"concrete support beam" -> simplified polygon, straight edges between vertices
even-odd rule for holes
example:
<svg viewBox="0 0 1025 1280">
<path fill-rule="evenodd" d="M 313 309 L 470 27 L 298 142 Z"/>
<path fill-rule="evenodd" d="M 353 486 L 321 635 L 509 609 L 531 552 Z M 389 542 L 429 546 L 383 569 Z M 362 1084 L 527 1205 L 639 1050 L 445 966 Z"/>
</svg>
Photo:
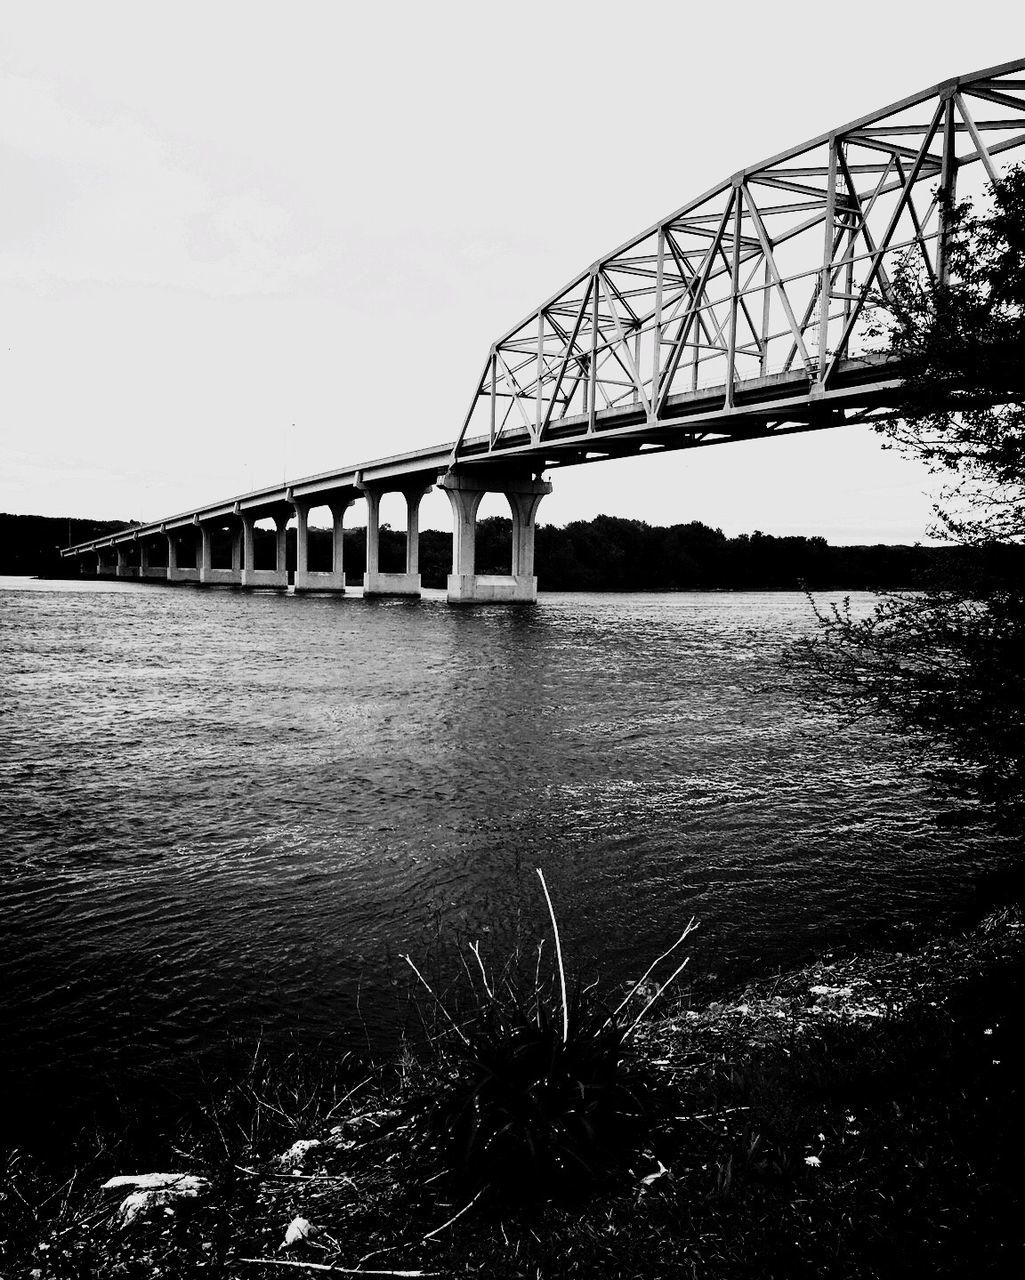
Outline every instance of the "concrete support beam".
<svg viewBox="0 0 1025 1280">
<path fill-rule="evenodd" d="M 140 563 L 139 568 L 139 575 L 140 579 L 152 581 L 166 581 L 168 577 L 167 569 L 163 566 L 151 564 L 153 545 L 149 540 L 144 539 L 139 542 Z"/>
<path fill-rule="evenodd" d="M 480 479 L 448 472 L 439 483 L 449 498 L 453 516 L 453 565 L 447 586 L 447 600 L 454 604 L 490 602 L 529 603 L 537 600 L 537 580 L 533 573 L 535 521 L 541 498 L 553 490 L 550 483 L 534 479 L 517 479 L 497 480 L 485 485 Z M 479 575 L 475 573 L 475 550 L 476 518 L 481 500 L 486 492 L 503 492 L 509 502 L 512 516 L 512 562 L 510 575 Z"/>
<path fill-rule="evenodd" d="M 199 581 L 205 585 L 214 585 L 238 587 L 242 584 L 239 537 L 236 531 L 232 530 L 232 564 L 230 568 L 214 568 L 212 555 L 213 537 L 218 528 L 205 524 L 200 524 L 201 546 L 199 564 Z"/>
<path fill-rule="evenodd" d="M 534 542 L 537 511 L 543 496 L 552 491 L 552 485 L 548 483 L 539 488 L 523 491 L 506 491 L 512 514 L 512 576 L 516 578 L 534 577 Z"/>
<path fill-rule="evenodd" d="M 208 525 L 198 524 L 198 545 L 197 566 L 199 570 L 199 582 L 205 585 L 210 584 L 213 580 L 212 549 L 212 530 Z"/>
<path fill-rule="evenodd" d="M 290 512 L 280 512 L 275 514 L 276 536 L 275 544 L 276 550 L 276 571 L 282 580 L 282 585 L 287 586 L 287 526 L 291 517 Z"/>
<path fill-rule="evenodd" d="M 419 487 L 404 491 L 407 508 L 406 575 L 419 577 L 419 510 L 422 500 L 430 490 L 430 487 Z"/>
<path fill-rule="evenodd" d="M 247 587 L 255 585 L 250 579 L 254 571 L 254 533 L 255 521 L 245 515 L 241 515 L 243 551 L 242 566 L 242 587 Z"/>
<path fill-rule="evenodd" d="M 274 520 L 277 526 L 276 541 L 276 568 L 269 570 L 259 570 L 254 567 L 254 530 L 257 516 L 246 513 L 239 513 L 242 524 L 243 558 L 243 566 L 241 572 L 241 587 L 250 589 L 261 588 L 286 589 L 288 585 L 285 551 L 286 547 L 286 530 L 289 517 L 288 513 L 277 513 Z"/>
<path fill-rule="evenodd" d="M 129 547 L 125 544 L 117 544 L 115 549 L 116 559 L 115 576 L 119 578 L 133 578 L 138 576 L 138 569 L 129 562 Z"/>
<path fill-rule="evenodd" d="M 179 548 L 177 535 L 164 531 L 168 542 L 168 558 L 167 581 L 172 583 L 199 581 L 199 568 L 180 567 L 178 554 Z"/>
<path fill-rule="evenodd" d="M 344 590 L 345 582 L 344 555 L 344 517 L 351 504 L 350 499 L 331 504 L 333 523 L 332 561 L 332 572 L 338 580 L 338 589 Z"/>
<path fill-rule="evenodd" d="M 365 561 L 364 589 L 365 591 L 367 579 L 376 577 L 379 569 L 379 514 L 381 495 L 380 491 L 363 488 L 367 504 L 366 542 Z"/>
<path fill-rule="evenodd" d="M 400 596 L 420 598 L 421 584 L 418 567 L 419 505 L 427 490 L 422 487 L 404 490 L 407 506 L 406 573 L 381 573 L 379 567 L 379 512 L 381 495 L 384 491 L 361 486 L 367 498 L 368 506 L 366 571 L 364 577 L 364 597 Z"/>
<path fill-rule="evenodd" d="M 298 502 L 293 502 L 296 514 L 297 523 L 296 556 L 296 582 L 308 572 L 308 519 L 309 509 L 305 504 Z"/>
<path fill-rule="evenodd" d="M 293 591 L 297 594 L 309 592 L 330 592 L 343 595 L 345 585 L 343 555 L 344 523 L 345 512 L 352 503 L 347 500 L 340 500 L 330 506 L 333 521 L 332 542 L 332 567 L 330 571 L 310 571 L 308 564 L 308 550 L 309 536 L 308 521 L 310 505 L 293 499 L 297 521 L 297 557 Z"/>
</svg>

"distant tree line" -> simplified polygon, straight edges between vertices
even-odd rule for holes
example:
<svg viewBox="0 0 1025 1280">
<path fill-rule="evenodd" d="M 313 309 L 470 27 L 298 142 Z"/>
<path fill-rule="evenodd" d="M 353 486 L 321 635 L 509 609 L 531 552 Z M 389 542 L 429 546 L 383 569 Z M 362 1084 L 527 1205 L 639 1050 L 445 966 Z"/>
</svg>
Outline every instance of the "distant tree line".
<svg viewBox="0 0 1025 1280">
<path fill-rule="evenodd" d="M 540 526 L 536 534 L 535 567 L 541 589 L 574 591 L 779 590 L 882 590 L 924 587 L 937 572 L 947 571 L 964 549 L 952 546 L 832 546 L 822 537 L 777 537 L 759 532 L 732 537 L 699 522 L 662 527 L 635 520 L 600 515 L 593 520 L 572 522 L 564 527 Z M 78 569 L 59 558 L 58 547 L 124 529 L 123 523 L 0 514 L 0 573 L 73 577 Z M 478 573 L 509 573 L 511 557 L 511 520 L 491 516 L 478 521 L 476 564 Z M 444 587 L 451 564 L 451 534 L 427 529 L 420 536 L 420 570 L 425 587 Z M 382 526 L 379 565 L 385 573 L 405 568 L 405 533 Z M 349 582 L 359 583 L 365 564 L 365 530 L 356 527 L 345 534 L 345 566 Z M 331 536 L 328 530 L 310 529 L 309 568 L 330 568 Z M 1025 552 L 1019 547 L 995 546 L 989 552 L 1005 573 L 1012 565 L 1025 569 Z M 273 562 L 273 534 L 257 530 L 257 563 Z M 288 538 L 289 567 L 295 564 L 295 529 Z M 218 542 L 214 554 L 227 552 Z"/>
<path fill-rule="evenodd" d="M 58 548 L 119 532 L 127 526 L 125 521 L 101 521 L 84 519 L 0 513 L 0 575 L 77 576 L 77 568 L 62 561 Z"/>
</svg>

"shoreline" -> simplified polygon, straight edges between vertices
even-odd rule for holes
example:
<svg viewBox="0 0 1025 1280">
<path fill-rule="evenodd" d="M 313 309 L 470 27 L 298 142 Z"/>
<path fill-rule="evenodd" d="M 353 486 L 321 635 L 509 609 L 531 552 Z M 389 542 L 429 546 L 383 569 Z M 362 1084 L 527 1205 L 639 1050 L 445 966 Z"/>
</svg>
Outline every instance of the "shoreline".
<svg viewBox="0 0 1025 1280">
<path fill-rule="evenodd" d="M 406 1052 L 392 1065 L 362 1072 L 352 1060 L 334 1077 L 321 1065 L 286 1063 L 283 1073 L 254 1061 L 247 1076 L 228 1083 L 222 1096 L 169 1132 L 130 1142 L 114 1131 L 95 1136 L 94 1151 L 46 1168 L 24 1153 L 7 1158 L 0 1203 L 7 1225 L 0 1270 L 37 1277 L 207 1274 L 228 1277 L 285 1275 L 284 1263 L 498 1276 L 659 1275 L 908 1275 L 914 1265 L 937 1274 L 1015 1274 L 1022 1261 L 1020 1150 L 1015 1125 L 1025 1064 L 1014 1033 L 1025 952 L 1025 922 L 1020 904 L 990 909 L 974 925 L 927 937 L 902 950 L 877 949 L 836 956 L 750 984 L 727 998 L 676 1008 L 647 1027 L 637 1042 L 638 1059 L 660 1102 L 648 1131 L 610 1177 L 578 1198 L 511 1204 L 485 1192 L 473 1200 L 446 1170 L 435 1141 L 419 1123 L 416 1100 L 444 1086 L 444 1064 Z M 109 1177 L 158 1169 L 202 1179 L 203 1193 L 169 1202 L 123 1226 L 122 1193 L 100 1189 Z M 285 1249 L 285 1232 L 299 1218 L 312 1226 Z M 555 1253 L 577 1262 L 556 1267 Z"/>
</svg>

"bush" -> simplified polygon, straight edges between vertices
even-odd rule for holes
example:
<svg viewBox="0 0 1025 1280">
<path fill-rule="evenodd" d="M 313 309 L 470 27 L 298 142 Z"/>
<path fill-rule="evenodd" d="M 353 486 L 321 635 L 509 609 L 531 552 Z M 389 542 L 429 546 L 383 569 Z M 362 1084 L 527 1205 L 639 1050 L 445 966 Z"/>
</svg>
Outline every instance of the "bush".
<svg viewBox="0 0 1025 1280">
<path fill-rule="evenodd" d="M 495 980 L 489 978 L 477 944 L 470 946 L 477 972 L 467 965 L 466 1006 L 455 1016 L 435 995 L 408 956 L 407 961 L 436 1002 L 447 1026 L 431 1041 L 439 1057 L 433 1090 L 414 1102 L 439 1150 L 448 1173 L 472 1190 L 495 1189 L 506 1199 L 522 1200 L 580 1192 L 613 1177 L 642 1142 L 656 1113 L 654 1082 L 632 1038 L 650 1008 L 682 970 L 686 960 L 653 992 L 645 985 L 658 965 L 677 949 L 695 926 L 693 922 L 611 1011 L 594 985 L 578 981 L 568 993 L 557 924 L 542 872 L 537 871 L 549 906 L 555 942 L 555 960 L 551 974 L 541 975 L 543 943 L 538 946 L 532 973 L 516 957 Z M 634 1007 L 648 996 L 639 1013 Z"/>
</svg>

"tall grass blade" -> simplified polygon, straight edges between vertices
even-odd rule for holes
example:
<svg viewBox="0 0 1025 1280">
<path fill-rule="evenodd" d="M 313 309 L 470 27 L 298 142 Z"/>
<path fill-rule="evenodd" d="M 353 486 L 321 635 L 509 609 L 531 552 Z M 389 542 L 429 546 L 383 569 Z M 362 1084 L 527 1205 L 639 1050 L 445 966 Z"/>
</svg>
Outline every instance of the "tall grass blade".
<svg viewBox="0 0 1025 1280">
<path fill-rule="evenodd" d="M 462 1031 L 455 1022 L 448 1010 L 424 978 L 408 954 L 402 955 L 402 957 L 431 996 L 435 1003 L 465 1046 L 469 1047 L 469 1041 Z"/>
<path fill-rule="evenodd" d="M 636 993 L 640 990 L 647 979 L 662 961 L 670 956 L 698 926 L 693 916 L 678 939 L 652 963 L 619 1004 L 606 1021 L 606 1026 L 616 1019 Z"/>
<path fill-rule="evenodd" d="M 469 948 L 475 958 L 480 969 L 484 991 L 485 991 L 490 1000 L 494 1000 L 494 993 L 488 982 L 486 971 L 480 953 L 480 946 L 479 941 L 469 944 Z"/>
<path fill-rule="evenodd" d="M 623 1036 L 624 1040 L 631 1034 L 643 1019 L 647 1013 L 683 970 L 689 962 L 690 958 L 688 955 L 664 984 L 662 984 L 627 1029 Z"/>
<path fill-rule="evenodd" d="M 553 929 L 560 982 L 563 1019 L 563 1030 L 562 1039 L 564 1045 L 568 1043 L 569 1033 L 569 1019 L 566 982 L 560 937 L 555 912 L 543 872 L 540 868 L 536 868 L 536 872 L 540 880 L 548 907 Z"/>
</svg>

